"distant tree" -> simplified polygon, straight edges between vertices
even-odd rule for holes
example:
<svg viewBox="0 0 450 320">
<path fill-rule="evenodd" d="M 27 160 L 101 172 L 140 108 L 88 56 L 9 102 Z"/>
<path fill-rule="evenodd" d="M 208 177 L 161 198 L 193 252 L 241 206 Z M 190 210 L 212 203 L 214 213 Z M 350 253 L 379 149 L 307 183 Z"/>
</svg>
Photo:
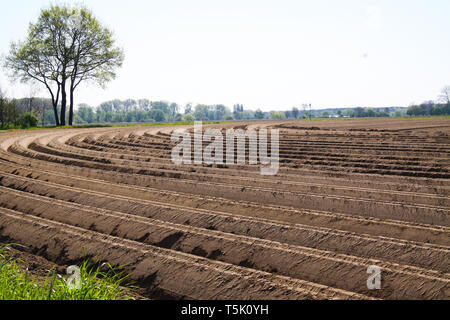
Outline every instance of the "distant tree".
<svg viewBox="0 0 450 320">
<path fill-rule="evenodd" d="M 0 89 L 0 126 L 2 129 L 5 125 L 5 117 L 4 117 L 7 101 L 6 97 L 1 88 Z"/>
<path fill-rule="evenodd" d="M 161 110 L 153 110 L 153 113 L 151 118 L 155 120 L 157 122 L 162 122 L 166 120 L 164 112 Z"/>
<path fill-rule="evenodd" d="M 294 106 L 291 112 L 292 115 L 294 119 L 297 119 L 299 115 L 299 109 L 295 107 Z"/>
<path fill-rule="evenodd" d="M 441 91 L 441 95 L 439 97 L 439 101 L 446 104 L 450 104 L 450 86 L 445 86 Z"/>
<path fill-rule="evenodd" d="M 123 106 L 124 107 L 126 112 L 131 111 L 135 109 L 136 109 L 137 103 L 137 101 L 133 99 L 127 99 L 122 102 Z M 114 103 L 115 103 L 113 100 L 113 105 L 115 108 Z"/>
<path fill-rule="evenodd" d="M 36 127 L 38 124 L 39 119 L 38 119 L 34 113 L 30 112 L 25 112 L 27 113 L 23 113 L 18 120 L 18 123 L 22 126 L 20 127 L 25 128 Z"/>
<path fill-rule="evenodd" d="M 349 109 L 343 111 L 344 116 L 351 118 L 352 118 L 356 117 L 356 113 L 355 110 Z"/>
<path fill-rule="evenodd" d="M 188 105 L 187 103 L 184 109 L 185 109 L 185 114 L 188 114 L 192 113 L 192 106 L 189 102 Z"/>
<path fill-rule="evenodd" d="M 80 104 L 76 113 L 81 119 L 87 123 L 91 123 L 95 122 L 95 114 L 93 108 L 85 104 Z"/>
<path fill-rule="evenodd" d="M 250 120 L 254 118 L 254 116 L 252 112 L 245 110 L 246 111 L 242 112 L 242 119 L 245 120 Z"/>
<path fill-rule="evenodd" d="M 360 107 L 358 107 L 354 109 L 355 117 L 360 118 L 360 117 L 364 117 L 365 116 L 365 112 L 364 108 Z"/>
<path fill-rule="evenodd" d="M 195 110 L 193 114 L 194 115 L 196 120 L 199 121 L 208 121 L 209 119 L 209 109 L 207 105 L 200 104 L 195 107 Z"/>
<path fill-rule="evenodd" d="M 270 114 L 270 119 L 273 120 L 282 120 L 286 119 L 285 113 L 283 112 L 271 111 Z"/>
<path fill-rule="evenodd" d="M 185 114 L 182 118 L 182 121 L 185 122 L 193 122 L 197 119 L 192 114 L 188 113 L 189 114 Z"/>
<path fill-rule="evenodd" d="M 430 115 L 432 112 L 433 107 L 434 109 L 435 103 L 435 102 L 431 100 L 423 102 L 420 106 L 425 110 L 425 115 Z"/>
<path fill-rule="evenodd" d="M 259 109 L 258 108 L 255 112 L 254 117 L 257 119 L 263 119 L 264 117 L 264 113 Z"/>
<path fill-rule="evenodd" d="M 8 99 L 5 93 L 0 89 L 0 125 L 2 128 L 6 127 L 15 126 L 18 124 L 18 120 L 20 116 L 23 111 L 21 111 L 18 105 L 18 101 L 14 99 Z"/>
<path fill-rule="evenodd" d="M 390 113 L 389 108 L 385 108 L 384 110 L 377 112 L 375 112 L 375 116 L 378 117 L 390 117 Z"/>
<path fill-rule="evenodd" d="M 428 101 L 418 105 L 413 105 L 409 107 L 408 108 L 406 112 L 408 116 L 427 116 L 450 115 L 450 103 L 442 104 L 435 104 L 430 101 Z"/>
<path fill-rule="evenodd" d="M 74 120 L 73 118 L 74 124 L 86 124 L 87 122 L 82 119 L 77 113 L 74 113 Z"/>
<path fill-rule="evenodd" d="M 141 110 L 148 111 L 150 110 L 151 102 L 147 99 L 139 99 L 137 102 L 138 106 Z"/>
<path fill-rule="evenodd" d="M 214 108 L 213 115 L 214 113 L 214 120 L 223 120 L 228 112 L 229 114 L 229 110 L 223 105 L 216 105 Z"/>
<path fill-rule="evenodd" d="M 363 112 L 365 113 L 363 113 L 365 117 L 376 117 L 377 115 L 375 111 L 373 109 L 369 108 L 368 109 Z"/>
<path fill-rule="evenodd" d="M 164 113 L 167 114 L 169 111 L 169 106 L 168 102 L 162 101 L 153 101 L 155 102 L 151 102 L 152 111 L 153 110 L 160 110 Z"/>
<path fill-rule="evenodd" d="M 174 118 L 175 123 L 176 122 L 178 122 L 182 121 L 183 115 L 179 113 L 177 113 Z"/>
<path fill-rule="evenodd" d="M 169 116 L 170 119 L 174 119 L 175 115 L 178 113 L 179 109 L 179 108 L 178 104 L 175 103 L 171 103 L 168 108 L 168 112 Z"/>
<path fill-rule="evenodd" d="M 407 115 L 412 116 L 423 116 L 427 114 L 427 112 L 423 105 L 417 106 L 419 105 L 414 105 L 409 107 L 408 107 L 407 111 Z"/>
<path fill-rule="evenodd" d="M 322 118 L 329 118 L 330 117 L 330 113 L 328 111 L 324 111 L 323 113 L 322 111 Z"/>
<path fill-rule="evenodd" d="M 396 109 L 394 113 L 394 116 L 397 117 L 402 117 L 403 115 L 403 111 L 400 109 Z"/>
<path fill-rule="evenodd" d="M 243 118 L 243 112 L 234 112 L 233 116 L 235 120 L 242 120 Z"/>
<path fill-rule="evenodd" d="M 235 119 L 237 120 L 241 120 L 243 117 L 242 113 L 244 112 L 244 106 L 241 104 L 235 104 L 233 108 L 233 114 Z"/>
<path fill-rule="evenodd" d="M 311 104 L 302 104 L 303 112 L 303 117 L 304 119 L 309 118 L 311 121 L 312 115 Z"/>
</svg>

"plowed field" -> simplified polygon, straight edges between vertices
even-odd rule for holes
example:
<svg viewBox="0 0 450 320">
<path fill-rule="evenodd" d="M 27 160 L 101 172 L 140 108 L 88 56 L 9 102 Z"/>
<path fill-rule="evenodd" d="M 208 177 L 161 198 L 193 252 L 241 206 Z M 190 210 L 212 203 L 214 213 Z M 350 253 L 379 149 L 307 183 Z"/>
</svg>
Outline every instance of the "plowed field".
<svg viewBox="0 0 450 320">
<path fill-rule="evenodd" d="M 261 176 L 259 165 L 174 165 L 171 160 L 171 131 L 179 127 L 167 126 L 21 131 L 0 133 L 0 242 L 16 242 L 27 246 L 31 253 L 62 265 L 74 264 L 82 259 L 84 251 L 114 265 L 128 265 L 127 270 L 149 298 L 207 299 L 450 299 L 450 119 L 402 120 L 243 122 L 204 126 L 219 128 L 276 128 L 280 130 L 280 169 L 277 176 Z M 373 265 L 382 269 L 381 290 L 368 290 L 368 267 Z"/>
</svg>

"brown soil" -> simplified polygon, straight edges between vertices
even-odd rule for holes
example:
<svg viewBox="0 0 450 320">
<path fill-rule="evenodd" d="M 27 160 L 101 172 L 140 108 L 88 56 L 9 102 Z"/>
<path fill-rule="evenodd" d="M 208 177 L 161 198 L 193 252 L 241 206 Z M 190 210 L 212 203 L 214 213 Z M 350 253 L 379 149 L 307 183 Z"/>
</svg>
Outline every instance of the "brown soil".
<svg viewBox="0 0 450 320">
<path fill-rule="evenodd" d="M 209 126 L 224 130 L 230 128 L 280 128 L 280 170 L 277 176 L 260 176 L 259 165 L 174 165 L 169 158 L 173 144 L 169 137 L 174 127 L 144 127 L 25 131 L 0 133 L 0 241 L 20 243 L 28 247 L 26 259 L 66 265 L 78 263 L 87 249 L 88 254 L 115 265 L 128 265 L 127 270 L 149 298 L 163 299 L 450 299 L 450 121 L 446 119 L 407 120 L 244 122 Z M 367 268 L 373 264 L 382 268 L 382 290 L 367 290 Z"/>
</svg>

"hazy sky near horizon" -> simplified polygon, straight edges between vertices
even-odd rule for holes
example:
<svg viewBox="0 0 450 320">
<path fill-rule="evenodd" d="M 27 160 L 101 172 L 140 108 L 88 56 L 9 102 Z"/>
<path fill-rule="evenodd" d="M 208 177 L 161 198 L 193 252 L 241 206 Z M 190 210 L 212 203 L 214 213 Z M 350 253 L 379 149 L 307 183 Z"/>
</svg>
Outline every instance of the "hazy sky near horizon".
<svg viewBox="0 0 450 320">
<path fill-rule="evenodd" d="M 102 23 L 114 30 L 116 42 L 125 50 L 125 61 L 115 80 L 104 89 L 90 85 L 81 86 L 76 97 L 76 103 L 86 103 L 95 106 L 104 101 L 113 99 L 140 98 L 185 103 L 225 104 L 230 107 L 237 102 L 249 109 L 284 110 L 310 102 L 314 108 L 365 106 L 370 107 L 403 106 L 437 98 L 442 87 L 450 84 L 450 18 L 450 0 L 256 0 L 157 0 L 87 0 L 82 1 L 65 1 L 65 3 L 82 3 L 92 10 Z M 10 42 L 25 39 L 29 22 L 36 21 L 41 8 L 62 1 L 37 0 L 2 1 L 0 54 L 8 54 Z M 5 74 L 5 69 L 0 70 L 0 85 L 9 96 L 19 97 L 27 96 L 30 89 L 26 86 L 11 84 Z M 48 96 L 43 88 L 37 95 Z"/>
</svg>

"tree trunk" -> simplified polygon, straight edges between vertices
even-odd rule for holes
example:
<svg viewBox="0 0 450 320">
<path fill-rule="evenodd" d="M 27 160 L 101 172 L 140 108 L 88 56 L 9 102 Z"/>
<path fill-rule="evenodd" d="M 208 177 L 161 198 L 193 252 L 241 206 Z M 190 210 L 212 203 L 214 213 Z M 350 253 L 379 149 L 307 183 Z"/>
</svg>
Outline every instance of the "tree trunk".
<svg viewBox="0 0 450 320">
<path fill-rule="evenodd" d="M 56 98 L 51 88 L 47 83 L 48 82 L 44 82 L 51 96 L 53 109 L 54 113 L 55 121 L 56 126 L 59 126 L 59 120 L 57 108 L 59 99 L 60 87 L 61 87 L 59 82 L 57 82 L 57 87 Z M 42 110 L 44 110 L 43 112 L 46 110 L 44 109 Z"/>
<path fill-rule="evenodd" d="M 4 108 L 3 103 L 4 105 L 3 99 L 0 99 L 0 116 L 1 128 L 5 127 L 4 126 L 4 122 L 3 111 Z"/>
<path fill-rule="evenodd" d="M 55 122 L 56 126 L 60 126 L 59 118 L 58 116 L 57 105 L 57 101 L 52 103 L 53 105 L 53 109 L 55 118 Z"/>
<path fill-rule="evenodd" d="M 73 84 L 71 84 L 70 93 L 70 101 L 69 118 L 69 125 L 72 126 L 73 124 L 73 119 L 74 99 L 74 91 Z"/>
<path fill-rule="evenodd" d="M 61 126 L 65 126 L 66 124 L 66 115 L 67 97 L 66 89 L 65 87 L 66 81 L 64 78 L 61 84 L 61 105 L 60 120 L 60 124 Z"/>
</svg>

